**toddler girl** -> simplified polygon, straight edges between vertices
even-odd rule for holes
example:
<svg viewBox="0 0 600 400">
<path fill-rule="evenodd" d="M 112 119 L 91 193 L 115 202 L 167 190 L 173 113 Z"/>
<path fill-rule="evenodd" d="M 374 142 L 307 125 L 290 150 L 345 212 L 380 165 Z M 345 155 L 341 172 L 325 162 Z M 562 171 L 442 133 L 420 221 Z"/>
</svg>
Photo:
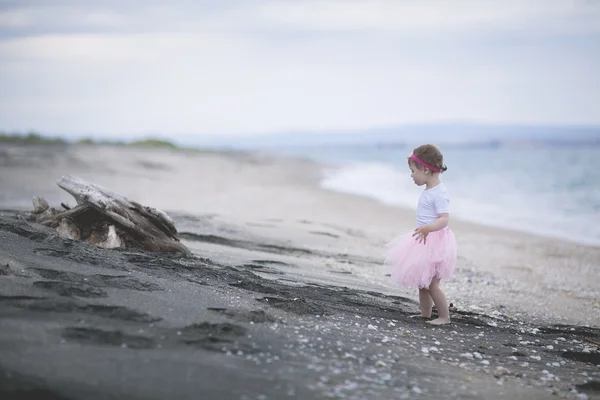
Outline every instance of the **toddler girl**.
<svg viewBox="0 0 600 400">
<path fill-rule="evenodd" d="M 391 274 L 392 280 L 404 286 L 419 287 L 420 317 L 431 318 L 433 303 L 436 306 L 439 318 L 427 322 L 436 325 L 450 324 L 448 302 L 440 287 L 440 281 L 451 277 L 454 271 L 457 255 L 456 238 L 448 226 L 450 196 L 446 187 L 440 180 L 440 174 L 448 169 L 443 162 L 443 156 L 438 147 L 427 143 L 415 149 L 408 159 L 412 179 L 417 186 L 426 186 L 418 201 L 416 228 L 414 232 L 401 235 L 388 244 L 385 262 L 392 270 Z"/>
</svg>

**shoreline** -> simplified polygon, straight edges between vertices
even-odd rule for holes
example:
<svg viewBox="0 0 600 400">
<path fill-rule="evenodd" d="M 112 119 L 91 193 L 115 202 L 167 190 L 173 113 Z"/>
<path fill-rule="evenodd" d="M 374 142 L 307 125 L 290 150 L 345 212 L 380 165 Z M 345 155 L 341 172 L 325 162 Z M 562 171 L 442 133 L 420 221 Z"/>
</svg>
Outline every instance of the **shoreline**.
<svg viewBox="0 0 600 400">
<path fill-rule="evenodd" d="M 161 146 L 157 145 L 144 145 L 144 141 L 128 143 L 109 142 L 105 143 L 68 142 L 64 141 L 57 146 L 87 149 L 123 150 L 160 153 L 165 151 L 186 154 L 211 154 L 227 156 L 257 156 L 262 158 L 271 159 L 276 162 L 295 161 L 310 165 L 319 170 L 320 177 L 313 181 L 314 185 L 323 190 L 339 193 L 350 196 L 355 196 L 372 200 L 384 207 L 390 206 L 399 209 L 401 213 L 411 212 L 416 214 L 416 209 L 400 204 L 389 204 L 372 196 L 342 190 L 323 187 L 322 183 L 326 169 L 336 170 L 343 168 L 345 164 L 328 163 L 312 159 L 306 156 L 290 155 L 278 155 L 260 150 L 241 150 L 225 148 L 191 148 L 168 145 Z M 453 216 L 452 220 L 462 224 L 468 224 L 498 231 L 510 235 L 533 236 L 542 240 L 556 243 L 567 242 L 572 245 L 589 248 L 600 249 L 600 243 L 587 243 L 556 234 L 544 234 L 538 231 L 514 227 L 497 223 L 476 221 Z M 49 148 L 57 145 L 52 143 L 39 144 L 22 142 L 12 143 L 8 142 L 6 146 L 13 146 L 26 148 L 39 146 Z M 15 209 L 15 204 L 8 204 L 0 205 L 8 209 Z M 145 142 L 160 142 L 160 140 L 148 139 Z"/>
<path fill-rule="evenodd" d="M 405 215 L 409 213 L 415 214 L 417 210 L 408 206 L 397 204 L 389 204 L 369 195 L 354 193 L 336 189 L 327 188 L 322 186 L 323 174 L 326 169 L 340 169 L 345 165 L 317 161 L 305 156 L 281 156 L 258 150 L 242 150 L 219 148 L 156 147 L 131 144 L 97 143 L 81 143 L 61 142 L 58 146 L 86 149 L 90 150 L 96 148 L 107 150 L 121 150 L 137 152 L 154 152 L 158 154 L 165 152 L 171 152 L 192 155 L 220 155 L 224 157 L 257 157 L 270 160 L 274 163 L 298 162 L 308 166 L 313 170 L 309 175 L 315 178 L 309 180 L 316 188 L 326 191 L 371 200 L 383 207 L 391 207 L 398 209 L 400 213 Z M 526 230 L 494 223 L 479 222 L 458 217 L 452 217 L 452 221 L 464 225 L 471 225 L 475 230 L 479 228 L 493 230 L 510 236 L 533 237 L 559 246 L 565 243 L 579 247 L 600 250 L 600 244 L 583 242 L 551 234 L 545 235 L 539 232 Z M 20 206 L 13 203 L 0 204 L 0 209 L 13 210 L 17 209 L 25 211 L 29 210 L 28 206 Z M 40 146 L 35 144 L 23 143 L 7 143 L 7 145 L 26 148 Z M 41 147 L 51 148 L 55 144 L 42 144 Z M 308 182 L 304 178 L 302 182 Z M 172 209 L 176 212 L 181 210 Z"/>
<path fill-rule="evenodd" d="M 342 194 L 348 196 L 354 196 L 373 201 L 383 207 L 392 207 L 398 209 L 401 214 L 412 213 L 414 218 L 416 215 L 416 208 L 412 208 L 404 205 L 387 203 L 373 196 L 324 187 L 322 184 L 326 170 L 339 170 L 348 164 L 338 164 L 319 161 L 306 156 L 281 156 L 259 150 L 254 152 L 248 152 L 248 154 L 254 154 L 283 162 L 288 161 L 296 161 L 304 163 L 313 164 L 320 172 L 320 178 L 316 178 L 312 183 L 321 190 Z M 511 235 L 519 235 L 523 237 L 529 237 L 533 236 L 537 238 L 541 241 L 546 241 L 558 245 L 564 242 L 575 246 L 600 250 L 600 243 L 587 243 L 564 237 L 552 235 L 545 235 L 541 233 L 498 224 L 474 221 L 457 217 L 452 217 L 451 221 L 455 221 L 462 225 L 470 225 L 476 228 L 495 230 L 502 234 Z M 418 195 L 415 199 L 415 204 L 417 203 Z"/>
<path fill-rule="evenodd" d="M 519 227 L 509 223 L 490 220 L 484 220 L 473 218 L 466 218 L 459 216 L 454 216 L 452 219 L 465 223 L 487 227 L 487 228 L 501 230 L 510 234 L 531 235 L 536 236 L 542 239 L 560 241 L 565 241 L 575 245 L 590 247 L 600 248 L 600 239 L 596 239 L 590 240 L 573 238 L 567 234 L 556 231 L 548 232 L 544 232 L 540 229 L 525 226 Z M 371 162 L 353 162 L 349 161 L 337 164 L 333 163 L 326 163 L 312 160 L 306 157 L 300 157 L 299 159 L 309 161 L 313 161 L 324 170 L 323 179 L 318 183 L 321 188 L 354 196 L 359 196 L 371 199 L 376 201 L 383 206 L 391 206 L 416 213 L 416 207 L 401 204 L 397 201 L 385 201 L 376 196 L 351 190 L 347 188 L 332 188 L 324 185 L 325 181 L 331 177 L 325 176 L 327 171 L 339 171 L 353 165 L 365 165 L 378 164 Z M 418 194 L 416 194 L 414 203 L 417 204 Z"/>
</svg>

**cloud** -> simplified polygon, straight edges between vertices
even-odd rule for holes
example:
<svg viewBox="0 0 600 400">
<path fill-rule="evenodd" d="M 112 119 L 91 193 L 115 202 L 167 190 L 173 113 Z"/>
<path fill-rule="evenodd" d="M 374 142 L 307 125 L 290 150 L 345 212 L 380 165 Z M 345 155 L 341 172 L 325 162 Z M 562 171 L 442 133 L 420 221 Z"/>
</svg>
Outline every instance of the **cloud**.
<svg viewBox="0 0 600 400">
<path fill-rule="evenodd" d="M 600 32 L 600 2 L 595 0 L 505 0 L 501 2 L 485 2 L 474 0 L 359 0 L 249 1 L 207 2 L 175 1 L 167 3 L 156 1 L 135 2 L 127 1 L 84 2 L 74 1 L 43 2 L 30 0 L 16 3 L 11 7 L 0 8 L 0 25 L 6 34 L 13 28 L 47 29 L 47 33 L 66 30 L 91 31 L 101 28 L 111 32 L 142 32 L 226 30 L 278 30 L 387 32 L 397 34 L 437 34 L 446 32 L 457 33 L 503 31 L 524 31 L 555 34 Z"/>
<path fill-rule="evenodd" d="M 110 2 L 19 2 L 0 10 L 0 83 L 3 89 L 0 95 L 0 129 L 35 129 L 72 134 L 142 135 L 151 132 L 174 133 L 243 133 L 312 130 L 358 129 L 412 122 L 455 120 L 530 123 L 600 123 L 595 104 L 600 104 L 600 85 L 596 70 L 600 70 L 598 2 L 524 0 L 496 2 L 459 1 L 334 1 L 174 2 Z"/>
</svg>

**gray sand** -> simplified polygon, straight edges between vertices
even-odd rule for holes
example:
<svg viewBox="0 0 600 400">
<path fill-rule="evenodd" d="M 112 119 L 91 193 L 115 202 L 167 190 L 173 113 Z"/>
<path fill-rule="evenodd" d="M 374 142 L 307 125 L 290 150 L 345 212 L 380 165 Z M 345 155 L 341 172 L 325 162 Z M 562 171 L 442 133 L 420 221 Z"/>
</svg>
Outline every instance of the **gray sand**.
<svg viewBox="0 0 600 400">
<path fill-rule="evenodd" d="M 7 212 L 0 220 L 0 257 L 3 272 L 0 281 L 0 374 L 3 398 L 34 390 L 54 398 L 80 399 L 129 398 L 301 399 L 332 398 L 362 399 L 379 398 L 412 398 L 420 394 L 426 398 L 547 398 L 549 391 L 565 396 L 574 386 L 591 380 L 600 381 L 599 354 L 591 351 L 588 339 L 599 340 L 600 331 L 590 328 L 562 326 L 532 326 L 500 314 L 489 316 L 456 311 L 452 326 L 434 328 L 410 317 L 415 302 L 405 298 L 326 284 L 290 284 L 283 281 L 285 266 L 272 259 L 274 254 L 296 257 L 299 250 L 265 240 L 245 251 L 235 267 L 221 264 L 217 259 L 196 258 L 185 259 L 130 250 L 109 251 L 58 238 L 51 230 L 31 226 Z M 221 244 L 239 250 L 240 242 L 222 237 Z M 270 280 L 256 273 L 278 277 Z"/>
</svg>

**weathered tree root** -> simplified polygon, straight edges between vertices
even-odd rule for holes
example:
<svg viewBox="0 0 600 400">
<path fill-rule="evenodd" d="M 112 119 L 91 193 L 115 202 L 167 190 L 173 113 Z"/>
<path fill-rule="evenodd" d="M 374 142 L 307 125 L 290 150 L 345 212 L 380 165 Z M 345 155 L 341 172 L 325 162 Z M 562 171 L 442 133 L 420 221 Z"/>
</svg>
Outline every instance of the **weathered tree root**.
<svg viewBox="0 0 600 400">
<path fill-rule="evenodd" d="M 160 210 L 142 205 L 110 191 L 102 187 L 71 176 L 63 176 L 56 184 L 75 198 L 77 206 L 70 208 L 63 206 L 66 210 L 61 212 L 49 206 L 45 199 L 37 196 L 33 198 L 34 211 L 30 216 L 29 220 L 55 229 L 60 237 L 87 242 L 96 246 L 106 248 L 136 248 L 153 252 L 161 252 L 191 254 L 187 247 L 181 243 L 174 223 L 166 213 Z"/>
</svg>

